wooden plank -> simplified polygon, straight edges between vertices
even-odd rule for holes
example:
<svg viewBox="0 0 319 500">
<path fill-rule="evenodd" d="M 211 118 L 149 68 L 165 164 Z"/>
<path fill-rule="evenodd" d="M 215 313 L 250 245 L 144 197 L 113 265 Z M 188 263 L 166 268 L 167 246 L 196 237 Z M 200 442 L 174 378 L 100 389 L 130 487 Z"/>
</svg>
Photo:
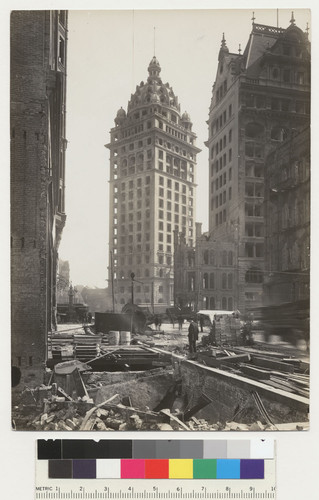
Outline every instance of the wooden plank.
<svg viewBox="0 0 319 500">
<path fill-rule="evenodd" d="M 253 355 L 251 356 L 253 364 L 257 366 L 278 370 L 286 372 L 293 373 L 294 371 L 294 366 L 290 365 L 290 364 L 275 360 L 259 356 Z"/>
<path fill-rule="evenodd" d="M 251 366 L 246 364 L 242 364 L 241 366 L 240 364 L 241 371 L 247 375 L 251 375 L 253 377 L 257 379 L 268 380 L 270 379 L 270 372 L 262 369 Z"/>
</svg>

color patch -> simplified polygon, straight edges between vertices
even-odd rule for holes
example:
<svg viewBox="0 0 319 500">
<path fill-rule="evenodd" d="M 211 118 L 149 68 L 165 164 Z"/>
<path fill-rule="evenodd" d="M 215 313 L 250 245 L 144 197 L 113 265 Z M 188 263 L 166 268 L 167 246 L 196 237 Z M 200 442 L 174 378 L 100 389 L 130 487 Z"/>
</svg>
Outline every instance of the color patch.
<svg viewBox="0 0 319 500">
<path fill-rule="evenodd" d="M 217 473 L 217 460 L 215 459 L 197 459 L 193 460 L 193 478 L 196 479 L 216 479 Z"/>
<path fill-rule="evenodd" d="M 244 459 L 240 461 L 240 478 L 243 479 L 264 479 L 264 460 L 260 459 L 257 459 L 247 460 Z"/>
<path fill-rule="evenodd" d="M 201 440 L 182 440 L 184 441 L 180 441 L 180 453 L 179 458 L 186 458 L 199 459 L 203 458 L 203 441 Z"/>
<path fill-rule="evenodd" d="M 132 458 L 137 459 L 155 459 L 156 457 L 156 441 L 154 440 L 136 440 L 138 441 L 133 441 L 133 451 Z"/>
<path fill-rule="evenodd" d="M 201 458 L 214 458 L 216 459 L 227 458 L 227 441 L 225 440 L 218 440 L 214 441 L 204 441 L 203 453 L 203 457 Z"/>
<path fill-rule="evenodd" d="M 57 459 L 59 460 L 49 460 L 48 463 L 48 477 L 54 479 L 71 479 L 73 476 L 72 460 L 63 460 Z"/>
<path fill-rule="evenodd" d="M 38 440 L 37 443 L 37 456 L 39 460 L 60 459 L 64 458 L 62 457 L 61 440 Z"/>
<path fill-rule="evenodd" d="M 124 479 L 144 479 L 145 477 L 145 460 L 141 459 L 123 459 L 125 460 L 121 460 L 121 478 Z"/>
<path fill-rule="evenodd" d="M 98 459 L 96 462 L 96 478 L 112 478 L 117 479 L 121 478 L 121 460 L 119 459 Z"/>
<path fill-rule="evenodd" d="M 77 460 L 73 460 L 73 478 L 76 479 L 95 479 L 96 477 L 96 460 L 79 460 L 75 459 Z"/>
<path fill-rule="evenodd" d="M 161 459 L 153 459 L 148 460 L 145 460 L 145 478 L 148 479 L 168 479 L 169 477 L 169 460 Z"/>
<path fill-rule="evenodd" d="M 251 453 L 250 458 L 253 459 L 273 459 L 274 457 L 274 442 L 273 440 L 263 439 L 255 439 L 251 440 L 251 447 L 250 445 Z"/>
<path fill-rule="evenodd" d="M 227 458 L 230 459 L 249 459 L 250 457 L 250 441 L 246 440 L 232 440 L 227 442 Z"/>
<path fill-rule="evenodd" d="M 164 441 L 156 441 L 156 458 L 159 459 L 163 459 L 180 458 L 180 442 L 177 440 L 170 440 L 166 441 L 162 440 Z"/>
<path fill-rule="evenodd" d="M 189 459 L 170 459 L 169 462 L 169 478 L 172 479 L 192 479 L 193 477 L 193 460 Z"/>
<path fill-rule="evenodd" d="M 217 479 L 240 479 L 240 460 L 234 459 L 218 459 L 217 462 Z"/>
</svg>

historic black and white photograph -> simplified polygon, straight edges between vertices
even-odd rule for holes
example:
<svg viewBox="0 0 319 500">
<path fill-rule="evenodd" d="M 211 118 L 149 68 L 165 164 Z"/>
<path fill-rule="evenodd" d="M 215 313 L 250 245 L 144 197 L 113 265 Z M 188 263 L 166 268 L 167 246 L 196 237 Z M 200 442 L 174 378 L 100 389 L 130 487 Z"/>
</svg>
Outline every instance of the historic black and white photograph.
<svg viewBox="0 0 319 500">
<path fill-rule="evenodd" d="M 154 10 L 13 10 L 10 19 L 11 255 L 11 324 L 12 428 L 19 431 L 298 431 L 309 430 L 310 314 L 310 118 L 311 10 L 300 9 Z"/>
</svg>

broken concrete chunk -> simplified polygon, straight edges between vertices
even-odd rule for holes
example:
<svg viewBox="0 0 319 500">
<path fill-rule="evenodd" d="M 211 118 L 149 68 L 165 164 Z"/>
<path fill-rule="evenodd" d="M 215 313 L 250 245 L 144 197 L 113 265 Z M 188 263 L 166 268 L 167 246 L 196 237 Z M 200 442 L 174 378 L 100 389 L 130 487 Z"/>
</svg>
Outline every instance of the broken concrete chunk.
<svg viewBox="0 0 319 500">
<path fill-rule="evenodd" d="M 173 431 L 173 427 L 172 429 L 171 425 L 164 423 L 158 423 L 157 425 L 157 429 L 161 431 Z"/>
<path fill-rule="evenodd" d="M 72 430 L 75 430 L 77 426 L 75 422 L 72 420 L 68 418 L 68 419 L 65 420 L 66 425 L 70 427 L 71 427 Z"/>
</svg>

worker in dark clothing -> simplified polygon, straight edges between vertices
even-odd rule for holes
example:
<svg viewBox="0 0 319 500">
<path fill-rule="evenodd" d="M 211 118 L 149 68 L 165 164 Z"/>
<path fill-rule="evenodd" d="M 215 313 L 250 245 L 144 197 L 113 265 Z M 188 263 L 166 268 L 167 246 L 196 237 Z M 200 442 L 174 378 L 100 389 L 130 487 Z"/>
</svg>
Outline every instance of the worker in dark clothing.
<svg viewBox="0 0 319 500">
<path fill-rule="evenodd" d="M 199 318 L 200 328 L 202 333 L 203 333 L 204 319 L 202 315 L 200 315 Z"/>
<path fill-rule="evenodd" d="M 198 326 L 195 320 L 191 320 L 188 330 L 189 348 L 190 353 L 195 353 L 196 351 L 196 342 L 198 339 L 198 335 L 199 331 Z"/>
<path fill-rule="evenodd" d="M 181 331 L 183 326 L 183 323 L 184 321 L 182 316 L 178 316 L 179 331 Z"/>
</svg>

